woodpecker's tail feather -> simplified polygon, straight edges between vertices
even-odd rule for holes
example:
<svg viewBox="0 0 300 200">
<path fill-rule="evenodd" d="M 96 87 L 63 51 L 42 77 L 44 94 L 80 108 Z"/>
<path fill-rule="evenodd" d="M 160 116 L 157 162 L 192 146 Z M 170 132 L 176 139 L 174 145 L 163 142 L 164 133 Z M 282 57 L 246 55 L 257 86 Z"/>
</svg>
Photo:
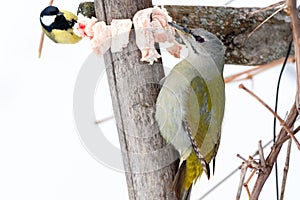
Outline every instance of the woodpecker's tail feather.
<svg viewBox="0 0 300 200">
<path fill-rule="evenodd" d="M 180 200 L 188 200 L 190 199 L 191 189 L 192 188 L 191 185 L 187 188 L 185 188 L 186 182 L 186 161 L 183 161 L 183 162 L 180 166 L 174 180 L 172 189 L 175 193 L 176 197 Z"/>
<path fill-rule="evenodd" d="M 193 151 L 188 158 L 184 161 L 182 162 L 176 175 L 173 184 L 173 190 L 179 200 L 189 200 L 190 198 L 192 186 L 195 181 L 200 177 L 203 171 L 202 165 L 201 164 L 197 158 L 196 154 Z"/>
</svg>

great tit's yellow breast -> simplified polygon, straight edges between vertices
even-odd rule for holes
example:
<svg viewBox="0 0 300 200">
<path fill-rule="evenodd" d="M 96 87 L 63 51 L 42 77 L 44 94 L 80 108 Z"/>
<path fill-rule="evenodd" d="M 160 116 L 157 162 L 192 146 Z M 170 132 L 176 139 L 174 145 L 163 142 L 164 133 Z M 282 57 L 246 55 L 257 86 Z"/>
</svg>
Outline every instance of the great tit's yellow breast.
<svg viewBox="0 0 300 200">
<path fill-rule="evenodd" d="M 50 38 L 54 41 L 58 43 L 67 44 L 73 44 L 79 42 L 82 38 L 77 36 L 73 31 L 71 28 L 67 30 L 62 30 L 54 29 L 52 30 Z"/>
</svg>

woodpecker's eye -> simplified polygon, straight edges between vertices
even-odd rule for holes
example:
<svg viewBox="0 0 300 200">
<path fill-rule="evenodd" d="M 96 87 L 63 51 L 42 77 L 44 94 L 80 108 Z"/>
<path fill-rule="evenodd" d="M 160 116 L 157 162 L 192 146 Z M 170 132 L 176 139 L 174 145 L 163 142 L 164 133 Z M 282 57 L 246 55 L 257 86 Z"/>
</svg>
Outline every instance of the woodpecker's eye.
<svg viewBox="0 0 300 200">
<path fill-rule="evenodd" d="M 196 36 L 194 35 L 195 38 L 197 42 L 201 43 L 205 42 L 205 39 L 204 38 L 200 36 Z"/>
</svg>

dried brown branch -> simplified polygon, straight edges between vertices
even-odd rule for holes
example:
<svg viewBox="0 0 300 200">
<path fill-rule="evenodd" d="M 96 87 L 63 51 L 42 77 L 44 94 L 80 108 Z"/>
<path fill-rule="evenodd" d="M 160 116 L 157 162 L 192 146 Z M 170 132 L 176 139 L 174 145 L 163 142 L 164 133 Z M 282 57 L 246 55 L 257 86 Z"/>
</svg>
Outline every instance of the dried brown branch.
<svg viewBox="0 0 300 200">
<path fill-rule="evenodd" d="M 285 163 L 283 176 L 281 189 L 280 200 L 283 200 L 284 198 L 285 187 L 286 187 L 287 176 L 289 168 L 290 155 L 291 149 L 292 140 L 290 139 L 288 143 L 287 152 L 286 159 Z"/>
<path fill-rule="evenodd" d="M 41 56 L 43 46 L 44 38 L 44 32 L 42 31 L 39 45 L 38 54 L 38 58 L 42 57 Z M 54 0 L 50 0 L 49 5 L 50 7 L 52 5 Z"/>
<path fill-rule="evenodd" d="M 259 173 L 258 177 L 255 184 L 250 197 L 250 200 L 257 200 L 262 189 L 264 184 L 268 178 L 273 168 L 273 166 L 276 160 L 281 149 L 283 143 L 279 144 L 277 143 L 280 141 L 287 135 L 286 129 L 282 127 L 274 145 L 271 150 L 271 151 L 266 160 L 266 168 L 265 168 L 263 173 Z M 289 113 L 285 122 L 288 128 L 292 128 L 298 116 L 298 112 L 296 106 L 296 104 L 294 103 Z"/>
<path fill-rule="evenodd" d="M 94 123 L 99 124 L 100 124 L 104 122 L 108 121 L 115 118 L 113 117 L 115 116 L 111 116 L 107 117 L 103 119 L 99 120 Z"/>
<path fill-rule="evenodd" d="M 266 70 L 270 69 L 283 63 L 285 58 L 280 58 L 282 59 L 275 60 L 267 64 L 257 66 L 251 69 L 243 71 L 233 75 L 226 77 L 224 81 L 225 81 L 225 83 L 235 82 L 239 81 L 246 80 L 250 79 L 256 75 Z M 290 56 L 287 61 L 288 62 L 293 62 L 295 61 L 295 57 L 294 56 Z"/>
<path fill-rule="evenodd" d="M 285 142 L 291 138 L 289 137 L 291 136 L 287 135 L 283 138 L 281 138 L 283 139 L 279 141 L 275 144 L 277 145 L 281 145 Z M 298 126 L 293 132 L 294 135 L 300 131 L 300 126 Z"/>
<path fill-rule="evenodd" d="M 262 141 L 260 140 L 258 143 L 258 150 L 260 158 L 260 160 L 262 168 L 265 168 L 266 167 L 266 163 L 263 151 L 262 145 Z"/>
<path fill-rule="evenodd" d="M 255 161 L 253 157 L 251 156 L 249 156 L 249 158 L 247 160 L 244 158 L 239 154 L 237 154 L 237 158 L 238 157 L 243 160 L 243 162 L 241 166 L 239 167 L 241 170 L 240 180 L 238 188 L 238 191 L 236 196 L 236 200 L 239 200 L 241 195 L 242 190 L 243 186 L 245 188 L 248 195 L 250 198 L 250 191 L 248 185 L 250 181 L 256 172 L 257 170 L 261 170 L 261 164 Z M 253 170 L 250 175 L 244 183 L 244 181 L 246 174 L 248 168 L 254 169 Z"/>
<path fill-rule="evenodd" d="M 38 58 L 42 57 L 41 56 L 43 45 L 44 39 L 44 35 L 45 35 L 43 31 L 42 30 L 41 34 L 39 46 L 38 53 Z"/>
<path fill-rule="evenodd" d="M 287 0 L 287 3 L 288 9 L 290 13 L 291 24 L 293 36 L 294 46 L 295 50 L 296 66 L 297 87 L 296 106 L 299 110 L 300 106 L 300 63 L 300 20 L 298 17 L 298 11 L 296 6 L 297 2 L 296 0 Z"/>
<path fill-rule="evenodd" d="M 238 188 L 238 191 L 236 196 L 236 200 L 239 200 L 240 198 L 243 187 L 244 181 L 248 167 L 246 163 L 244 161 L 240 168 L 241 169 L 240 180 Z"/>
<path fill-rule="evenodd" d="M 249 16 L 249 17 L 254 15 L 255 14 L 262 12 L 269 11 L 267 10 L 275 9 L 283 5 L 284 3 L 285 5 L 285 1 L 282 1 L 275 3 L 268 6 L 264 8 L 259 9 L 250 13 Z"/>
<path fill-rule="evenodd" d="M 250 181 L 256 172 L 257 170 L 258 169 L 254 168 L 250 175 L 243 185 L 245 188 L 247 192 L 249 198 L 251 194 L 250 195 L 250 191 L 248 185 Z"/>
<path fill-rule="evenodd" d="M 294 141 L 297 146 L 297 147 L 300 151 L 300 144 L 296 138 L 295 137 L 293 133 L 290 128 L 286 125 L 285 121 L 274 111 L 263 101 L 256 95 L 248 89 L 242 84 L 241 84 L 238 86 L 242 89 L 243 89 L 256 99 L 272 113 L 278 120 L 282 126 L 289 134 L 289 135 Z"/>
<path fill-rule="evenodd" d="M 256 31 L 261 27 L 269 20 L 274 16 L 285 8 L 285 5 L 283 5 L 273 13 L 262 22 L 252 31 L 249 33 L 248 38 L 252 36 L 255 31 Z"/>
</svg>

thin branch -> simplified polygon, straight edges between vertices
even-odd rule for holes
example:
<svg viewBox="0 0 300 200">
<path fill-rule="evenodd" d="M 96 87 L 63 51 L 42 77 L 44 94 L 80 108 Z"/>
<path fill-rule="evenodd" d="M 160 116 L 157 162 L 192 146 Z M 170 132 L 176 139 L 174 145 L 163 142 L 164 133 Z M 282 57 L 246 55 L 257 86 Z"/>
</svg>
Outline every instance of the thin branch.
<svg viewBox="0 0 300 200">
<path fill-rule="evenodd" d="M 240 165 L 240 166 L 236 168 L 220 181 L 216 184 L 203 195 L 199 198 L 200 199 L 198 200 L 203 199 L 212 192 L 216 189 L 221 185 L 233 175 L 241 169 L 242 165 Z M 272 143 L 273 143 L 273 140 L 270 140 L 269 142 L 265 144 L 262 148 L 264 149 Z M 256 150 L 252 155 L 252 157 L 254 157 L 258 155 L 258 150 Z"/>
<path fill-rule="evenodd" d="M 285 163 L 283 176 L 282 183 L 280 198 L 280 200 L 283 200 L 284 198 L 285 187 L 286 187 L 287 176 L 289 168 L 290 155 L 291 151 L 291 145 L 292 143 L 291 138 L 288 143 L 287 152 L 286 159 Z"/>
<path fill-rule="evenodd" d="M 250 79 L 256 75 L 266 70 L 270 69 L 283 63 L 285 58 L 282 58 L 275 60 L 267 64 L 257 66 L 248 70 L 243 71 L 233 75 L 226 77 L 224 81 L 225 81 L 225 83 L 235 82 L 239 81 L 246 80 Z M 287 61 L 288 62 L 295 62 L 295 58 L 294 56 L 290 56 Z"/>
<path fill-rule="evenodd" d="M 250 33 L 248 36 L 248 38 L 252 36 L 254 32 L 255 32 L 263 25 L 275 15 L 285 8 L 285 4 L 284 4 L 272 14 L 261 23 L 252 31 Z"/>
<path fill-rule="evenodd" d="M 113 117 L 115 116 L 109 116 L 111 117 L 107 117 L 103 119 L 99 120 L 94 123 L 99 124 L 100 124 L 104 122 L 108 121 L 115 118 Z"/>
<path fill-rule="evenodd" d="M 243 185 L 245 188 L 247 192 L 248 196 L 249 198 L 250 196 L 250 191 L 248 185 L 250 181 L 256 172 L 257 170 L 258 169 L 254 168 L 250 175 Z"/>
<path fill-rule="evenodd" d="M 265 168 L 266 166 L 266 162 L 264 156 L 262 145 L 262 141 L 260 140 L 259 139 L 258 146 L 258 150 L 260 157 L 261 164 L 262 168 Z"/>
<path fill-rule="evenodd" d="M 236 200 L 239 200 L 240 198 L 244 183 L 244 180 L 246 175 L 247 169 L 248 167 L 246 163 L 245 162 L 241 165 L 240 169 L 241 168 L 240 182 L 239 183 L 237 194 L 236 196 Z"/>
<path fill-rule="evenodd" d="M 45 33 L 42 31 L 41 34 L 39 46 L 38 53 L 38 58 L 42 57 L 41 56 L 43 46 L 44 38 Z"/>
<path fill-rule="evenodd" d="M 42 31 L 39 45 L 38 54 L 38 58 L 42 57 L 41 56 L 43 45 L 44 39 L 44 35 L 45 35 L 43 31 Z M 50 0 L 49 5 L 50 7 L 52 5 L 54 0 Z"/>
<path fill-rule="evenodd" d="M 198 199 L 203 199 L 209 194 L 219 187 L 221 185 L 233 175 L 238 171 L 241 169 L 242 165 L 240 165 L 240 166 L 231 171 L 230 173 L 216 184 L 203 195 Z M 281 140 L 276 142 L 276 146 L 272 148 L 277 148 L 275 147 L 281 145 L 285 142 L 291 138 L 289 137 L 291 136 L 287 135 L 282 138 L 281 139 Z M 262 149 L 264 149 L 272 143 L 273 143 L 273 139 L 270 140 L 263 146 L 262 145 Z M 298 126 L 294 131 L 293 133 L 294 135 L 300 131 L 300 126 Z M 259 155 L 259 151 L 257 149 L 252 155 L 252 157 Z"/>
<path fill-rule="evenodd" d="M 263 101 L 256 95 L 248 89 L 242 84 L 240 84 L 239 87 L 240 88 L 244 90 L 249 93 L 249 94 L 255 98 L 263 105 L 277 118 L 284 129 L 288 132 L 290 136 L 294 141 L 296 144 L 298 149 L 300 150 L 300 144 L 296 138 L 295 137 L 293 133 L 290 129 L 286 124 L 282 118 L 276 113 Z"/>
<path fill-rule="evenodd" d="M 295 0 L 287 0 L 287 5 L 290 12 L 291 25 L 292 29 L 295 53 L 296 63 L 296 71 L 297 83 L 297 87 L 296 106 L 298 110 L 300 106 L 300 63 L 300 21 L 298 17 L 298 11 L 296 6 L 297 1 Z"/>
<path fill-rule="evenodd" d="M 291 136 L 287 135 L 286 136 L 276 143 L 276 145 L 281 145 L 285 142 L 291 138 L 289 137 Z M 298 126 L 293 132 L 294 135 L 300 131 L 300 126 Z"/>
<path fill-rule="evenodd" d="M 282 1 L 275 3 L 268 6 L 254 11 L 249 14 L 248 17 L 250 17 L 257 13 L 263 12 L 277 8 L 283 5 L 284 3 L 285 5 L 285 1 Z"/>
<path fill-rule="evenodd" d="M 253 176 L 256 172 L 257 170 L 261 170 L 261 166 L 260 163 L 257 163 L 252 156 L 249 156 L 248 161 L 239 154 L 237 154 L 237 158 L 238 157 L 243 160 L 243 162 L 241 166 L 240 165 L 241 173 L 240 180 L 238 188 L 238 191 L 236 196 L 236 200 L 239 200 L 240 198 L 243 186 L 244 186 L 249 197 L 250 197 L 250 191 L 248 185 Z M 248 168 L 252 168 L 254 169 L 251 173 L 250 175 L 244 183 L 244 181 L 247 169 Z M 261 151 L 260 149 L 259 151 Z"/>
<path fill-rule="evenodd" d="M 272 147 L 271 151 L 266 160 L 266 169 L 263 173 L 259 173 L 258 177 L 255 184 L 250 197 L 250 200 L 257 200 L 262 189 L 264 184 L 268 178 L 272 170 L 274 164 L 277 158 L 282 146 L 282 144 L 278 144 L 278 142 L 282 140 L 287 134 L 287 133 L 284 127 L 282 127 L 276 141 L 274 146 Z M 294 103 L 289 113 L 285 123 L 286 123 L 287 127 L 292 128 L 298 116 L 298 112 L 296 107 L 296 103 Z"/>
</svg>

